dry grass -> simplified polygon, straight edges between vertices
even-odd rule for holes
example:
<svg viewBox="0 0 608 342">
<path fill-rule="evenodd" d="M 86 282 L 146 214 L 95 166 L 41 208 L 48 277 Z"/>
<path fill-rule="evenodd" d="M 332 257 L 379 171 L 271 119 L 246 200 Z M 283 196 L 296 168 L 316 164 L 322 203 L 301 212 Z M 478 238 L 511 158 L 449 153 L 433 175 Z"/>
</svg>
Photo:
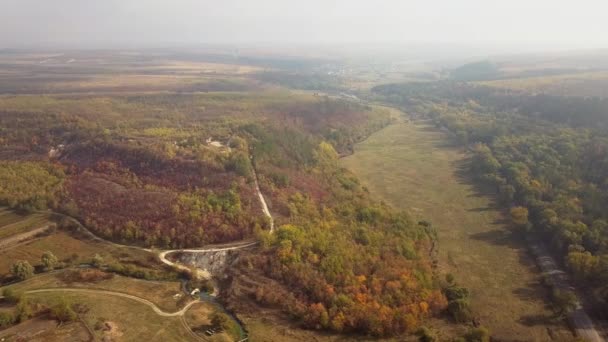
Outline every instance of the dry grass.
<svg viewBox="0 0 608 342">
<path fill-rule="evenodd" d="M 94 329 L 95 334 L 98 340 L 103 340 L 104 337 L 119 341 L 192 341 L 193 339 L 181 323 L 179 317 L 162 317 L 156 314 L 152 309 L 145 305 L 128 299 L 101 294 L 77 293 L 44 293 L 40 294 L 28 294 L 27 297 L 44 303 L 52 303 L 61 297 L 72 303 L 84 304 L 89 310 L 83 317 L 88 326 L 93 328 L 107 322 L 112 326 L 112 330 Z"/>
<path fill-rule="evenodd" d="M 496 338 L 507 340 L 522 340 L 545 341 L 551 340 L 550 331 L 558 336 L 570 336 L 565 327 L 551 322 L 552 312 L 547 308 L 546 293 L 539 283 L 539 276 L 531 259 L 527 256 L 522 242 L 511 236 L 500 211 L 494 209 L 491 199 L 478 193 L 469 182 L 461 177 L 459 170 L 466 157 L 462 150 L 448 145 L 448 137 L 428 126 L 421 124 L 400 123 L 387 127 L 356 147 L 355 154 L 342 160 L 342 165 L 355 172 L 376 198 L 384 200 L 395 207 L 409 211 L 415 218 L 429 220 L 439 231 L 440 268 L 444 272 L 452 272 L 461 284 L 469 288 L 472 293 L 472 306 L 482 325 L 489 327 Z M 440 330 L 447 331 L 449 326 L 440 326 Z"/>
<path fill-rule="evenodd" d="M 18 215 L 12 212 L 8 211 L 0 214 L 0 239 L 7 238 L 16 234 L 23 233 L 50 224 L 49 217 L 44 214 L 36 214 L 24 216 Z"/>
<path fill-rule="evenodd" d="M 198 334 L 204 337 L 205 339 L 216 342 L 230 342 L 236 340 L 225 332 L 215 334 L 210 337 L 203 332 L 211 326 L 210 317 L 214 310 L 213 304 L 202 302 L 192 306 L 185 315 L 186 323 Z"/>
<path fill-rule="evenodd" d="M 8 342 L 13 341 L 44 342 L 57 342 L 61 341 L 86 342 L 90 341 L 90 336 L 84 325 L 80 322 L 76 322 L 58 325 L 56 321 L 44 318 L 35 318 L 9 328 L 0 332 L 0 340 Z"/>
<path fill-rule="evenodd" d="M 411 342 L 418 341 L 417 336 L 401 336 L 393 338 L 375 338 L 358 335 L 349 335 L 329 333 L 324 331 L 308 330 L 296 327 L 293 321 L 291 321 L 283 314 L 279 314 L 274 310 L 260 308 L 256 314 L 238 315 L 246 324 L 251 341 L 278 342 L 306 342 L 310 341 L 325 342 L 372 342 L 370 341 L 379 342 Z"/>
<path fill-rule="evenodd" d="M 7 249 L 0 251 L 0 274 L 4 274 L 8 273 L 11 265 L 15 260 L 25 260 L 34 265 L 40 264 L 40 257 L 46 251 L 50 251 L 57 256 L 59 260 L 65 260 L 70 258 L 74 255 L 77 255 L 76 261 L 89 262 L 93 256 L 97 253 L 104 255 L 106 251 L 105 246 L 100 244 L 84 242 L 73 237 L 62 231 L 58 231 L 57 233 L 19 245 L 18 247 Z"/>
<path fill-rule="evenodd" d="M 214 73 L 241 75 L 262 71 L 263 69 L 258 67 L 246 65 L 230 64 L 221 63 L 201 62 L 167 61 L 159 65 L 141 68 L 144 70 L 173 71 L 173 72 L 189 74 L 216 74 Z"/>
<path fill-rule="evenodd" d="M 532 93 L 545 93 L 566 96 L 591 96 L 608 97 L 608 72 L 591 72 L 589 73 L 578 73 L 539 77 L 517 78 L 501 80 L 478 82 L 480 84 L 492 87 L 522 91 Z"/>
<path fill-rule="evenodd" d="M 179 310 L 185 304 L 180 300 L 184 297 L 181 289 L 181 284 L 176 281 L 149 281 L 115 275 L 109 279 L 92 282 L 76 282 L 66 281 L 70 272 L 76 272 L 81 271 L 83 272 L 92 271 L 87 269 L 67 269 L 51 273 L 43 274 L 29 279 L 25 281 L 9 286 L 17 291 L 25 291 L 44 288 L 81 288 L 114 291 L 124 293 L 140 297 L 149 300 L 162 310 L 168 312 L 174 312 Z M 175 294 L 182 294 L 178 297 L 174 297 Z"/>
<path fill-rule="evenodd" d="M 89 263 L 95 254 L 101 255 L 106 263 L 115 262 L 119 262 L 126 259 L 133 261 L 139 261 L 143 264 L 157 263 L 159 268 L 163 265 L 151 254 L 145 251 L 129 248 L 121 248 L 105 243 L 76 238 L 69 233 L 64 231 L 59 230 L 50 235 L 28 241 L 11 248 L 0 250 L 0 275 L 9 274 L 11 265 L 17 260 L 25 260 L 34 265 L 40 264 L 40 258 L 45 251 L 51 251 L 61 261 L 68 261 L 74 264 L 85 263 Z"/>
</svg>

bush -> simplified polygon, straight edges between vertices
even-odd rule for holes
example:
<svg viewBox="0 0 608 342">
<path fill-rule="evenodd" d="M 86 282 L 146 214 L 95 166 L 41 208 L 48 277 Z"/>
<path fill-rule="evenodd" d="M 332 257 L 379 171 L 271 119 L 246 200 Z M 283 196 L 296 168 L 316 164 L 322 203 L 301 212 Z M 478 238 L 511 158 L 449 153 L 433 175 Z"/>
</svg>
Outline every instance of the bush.
<svg viewBox="0 0 608 342">
<path fill-rule="evenodd" d="M 269 174 L 269 177 L 273 183 L 277 186 L 281 188 L 287 187 L 290 183 L 290 180 L 287 174 L 274 172 Z"/>
<path fill-rule="evenodd" d="M 479 328 L 474 328 L 467 332 L 464 337 L 467 342 L 489 342 L 490 340 L 490 335 L 489 330 L 483 327 L 477 327 Z"/>
<path fill-rule="evenodd" d="M 241 176 L 245 177 L 249 177 L 251 174 L 251 165 L 249 159 L 245 153 L 234 153 L 226 162 L 225 167 L 227 171 L 232 171 Z"/>
<path fill-rule="evenodd" d="M 52 317 L 62 322 L 70 322 L 76 320 L 77 316 L 76 312 L 73 310 L 72 305 L 62 298 L 58 303 L 52 306 L 50 312 Z"/>
<path fill-rule="evenodd" d="M 53 270 L 56 266 L 58 262 L 58 260 L 56 256 L 50 251 L 45 251 L 41 258 L 41 261 L 44 267 L 47 271 Z"/>
<path fill-rule="evenodd" d="M 11 272 L 14 276 L 20 280 L 24 280 L 30 277 L 34 274 L 34 268 L 26 261 L 18 261 L 13 264 L 11 268 Z"/>
<path fill-rule="evenodd" d="M 20 301 L 22 297 L 22 293 L 20 292 L 15 291 L 11 288 L 5 288 L 2 293 L 5 299 L 10 303 L 16 304 Z"/>
<path fill-rule="evenodd" d="M 34 316 L 34 309 L 32 303 L 26 298 L 22 298 L 18 303 L 16 310 L 15 317 L 17 318 L 16 321 L 22 322 Z"/>
<path fill-rule="evenodd" d="M 418 330 L 416 334 L 419 338 L 419 342 L 434 342 L 439 341 L 435 332 L 429 328 L 425 327 L 423 327 Z"/>
<path fill-rule="evenodd" d="M 104 262 L 104 259 L 99 254 L 95 254 L 91 261 L 91 265 L 98 268 L 102 266 Z"/>
<path fill-rule="evenodd" d="M 458 299 L 448 302 L 448 311 L 457 322 L 463 323 L 468 322 L 472 320 L 472 314 L 469 303 L 466 299 Z"/>
<path fill-rule="evenodd" d="M 455 285 L 452 285 L 448 287 L 444 289 L 444 292 L 448 301 L 463 299 L 468 299 L 469 297 L 469 292 L 467 288 L 461 287 Z M 452 284 L 453 284 L 454 280 L 452 276 Z"/>
<path fill-rule="evenodd" d="M 11 313 L 5 312 L 0 312 L 0 328 L 5 328 L 15 323 L 15 318 Z"/>
<path fill-rule="evenodd" d="M 211 323 L 214 328 L 220 328 L 225 331 L 231 330 L 230 329 L 231 320 L 229 316 L 224 313 L 218 311 L 214 311 L 211 315 Z"/>
<path fill-rule="evenodd" d="M 101 271 L 97 269 L 81 269 L 79 270 L 72 270 L 61 273 L 59 276 L 64 283 L 70 284 L 74 282 L 85 283 L 95 283 L 104 280 L 110 279 L 114 277 L 114 274 Z"/>
</svg>

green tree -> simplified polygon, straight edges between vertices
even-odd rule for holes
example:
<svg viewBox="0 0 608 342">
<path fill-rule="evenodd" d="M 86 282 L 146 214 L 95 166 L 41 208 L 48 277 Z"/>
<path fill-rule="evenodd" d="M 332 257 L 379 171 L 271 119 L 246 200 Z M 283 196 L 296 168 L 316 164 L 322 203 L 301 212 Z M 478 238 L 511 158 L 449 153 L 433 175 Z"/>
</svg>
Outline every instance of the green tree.
<svg viewBox="0 0 608 342">
<path fill-rule="evenodd" d="M 528 223 L 528 209 L 524 207 L 519 206 L 511 208 L 510 213 L 511 221 L 516 225 L 520 227 L 525 227 Z"/>
<path fill-rule="evenodd" d="M 11 288 L 5 288 L 2 293 L 5 299 L 9 302 L 14 304 L 19 302 L 20 301 L 22 297 L 22 293 L 16 291 Z"/>
<path fill-rule="evenodd" d="M 104 259 L 99 254 L 95 254 L 92 259 L 91 262 L 91 263 L 93 266 L 98 268 L 102 266 L 104 262 Z"/>
<path fill-rule="evenodd" d="M 478 327 L 472 329 L 464 336 L 466 341 L 469 342 L 489 342 L 490 340 L 490 334 L 489 330 L 484 327 Z"/>
<path fill-rule="evenodd" d="M 321 142 L 318 146 L 314 153 L 315 160 L 322 170 L 330 169 L 334 169 L 337 164 L 338 158 L 338 154 L 335 150 L 332 145 L 326 142 Z"/>
<path fill-rule="evenodd" d="M 50 251 L 45 251 L 47 252 L 44 252 L 41 258 L 41 261 L 46 271 L 47 270 L 53 270 L 57 264 L 58 260 L 56 256 Z"/>
<path fill-rule="evenodd" d="M 558 314 L 562 317 L 564 317 L 571 312 L 576 309 L 578 302 L 576 295 L 571 291 L 554 290 L 553 295 L 554 301 L 557 308 Z"/>
<path fill-rule="evenodd" d="M 31 266 L 29 262 L 25 261 L 17 261 L 12 265 L 11 269 L 11 273 L 16 277 L 21 280 L 24 280 L 30 277 L 34 274 L 34 270 L 33 266 Z"/>
<path fill-rule="evenodd" d="M 58 302 L 51 307 L 51 316 L 61 322 L 70 322 L 76 320 L 77 315 L 72 306 L 65 298 L 60 298 Z"/>
<path fill-rule="evenodd" d="M 471 321 L 473 317 L 468 300 L 464 299 L 459 299 L 455 300 L 449 301 L 448 306 L 448 311 L 457 322 L 463 323 Z"/>
<path fill-rule="evenodd" d="M 224 313 L 217 310 L 211 314 L 211 323 L 214 328 L 220 328 L 223 330 L 229 330 L 230 328 L 230 321 L 231 323 L 230 317 Z"/>
<path fill-rule="evenodd" d="M 245 177 L 249 177 L 252 173 L 252 169 L 250 161 L 246 153 L 244 152 L 237 152 L 232 154 L 226 162 L 225 167 L 227 171 L 232 171 L 241 176 Z"/>
<path fill-rule="evenodd" d="M 28 299 L 27 298 L 22 298 L 18 303 L 16 309 L 15 316 L 19 322 L 22 322 L 30 318 L 34 315 L 34 311 L 33 310 L 32 305 Z"/>
<path fill-rule="evenodd" d="M 419 342 L 434 342 L 438 341 L 437 335 L 434 331 L 427 327 L 423 327 L 418 330 L 416 334 L 419 338 Z"/>
<path fill-rule="evenodd" d="M 9 312 L 0 312 L 0 328 L 5 328 L 11 325 L 15 322 L 15 316 Z"/>
</svg>

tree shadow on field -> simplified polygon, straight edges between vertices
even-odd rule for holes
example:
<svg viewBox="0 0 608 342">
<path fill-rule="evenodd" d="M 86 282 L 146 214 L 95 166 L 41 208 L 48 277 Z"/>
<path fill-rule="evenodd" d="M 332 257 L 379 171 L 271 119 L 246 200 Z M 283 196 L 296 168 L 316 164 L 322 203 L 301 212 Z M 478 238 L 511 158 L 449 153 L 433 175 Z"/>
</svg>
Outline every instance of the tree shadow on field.
<svg viewBox="0 0 608 342">
<path fill-rule="evenodd" d="M 432 146 L 438 149 L 460 149 L 463 147 L 462 146 L 458 141 L 453 138 L 449 137 L 450 138 L 442 139 L 434 144 Z"/>
<path fill-rule="evenodd" d="M 496 199 L 496 191 L 490 186 L 483 184 L 475 179 L 470 172 L 470 168 L 471 158 L 467 156 L 466 158 L 455 160 L 451 162 L 451 167 L 455 170 L 454 174 L 459 184 L 463 184 L 472 187 L 473 193 L 468 197 L 486 197 L 492 200 L 491 206 L 496 207 L 500 207 Z"/>
<path fill-rule="evenodd" d="M 524 315 L 520 317 L 517 321 L 519 323 L 529 327 L 534 326 L 555 326 L 563 324 L 553 315 L 537 314 L 532 314 L 530 315 Z"/>
<path fill-rule="evenodd" d="M 491 206 L 474 208 L 470 209 L 467 209 L 467 211 L 472 212 L 483 212 L 501 210 L 499 209 L 502 209 L 492 205 Z"/>
<path fill-rule="evenodd" d="M 540 283 L 534 282 L 536 283 L 529 283 L 527 287 L 524 287 L 518 288 L 512 291 L 517 297 L 523 300 L 528 301 L 532 301 L 539 300 L 542 287 L 541 287 Z"/>
<path fill-rule="evenodd" d="M 540 281 L 533 281 L 528 283 L 525 287 L 518 288 L 512 291 L 512 293 L 525 302 L 532 302 L 543 303 L 544 309 L 551 313 L 547 314 L 538 314 L 522 315 L 518 320 L 519 323 L 528 326 L 533 326 L 540 325 L 544 326 L 555 325 L 561 325 L 562 323 L 552 311 L 551 300 L 547 291 Z"/>
<path fill-rule="evenodd" d="M 472 234 L 470 236 L 472 239 L 489 243 L 494 245 L 503 246 L 508 246 L 516 248 L 522 247 L 521 246 L 510 231 L 502 229 L 497 229 L 495 230 L 488 231 Z"/>
<path fill-rule="evenodd" d="M 508 219 L 504 218 L 500 218 L 500 219 L 493 220 L 492 223 L 494 225 L 502 225 L 506 226 L 510 224 L 510 221 Z"/>
</svg>

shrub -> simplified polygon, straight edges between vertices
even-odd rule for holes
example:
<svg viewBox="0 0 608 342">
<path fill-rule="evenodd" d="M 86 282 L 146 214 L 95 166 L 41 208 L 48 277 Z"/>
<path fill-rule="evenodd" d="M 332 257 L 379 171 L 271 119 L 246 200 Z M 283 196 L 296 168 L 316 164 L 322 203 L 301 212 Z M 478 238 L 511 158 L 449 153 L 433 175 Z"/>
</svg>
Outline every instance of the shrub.
<svg viewBox="0 0 608 342">
<path fill-rule="evenodd" d="M 82 269 L 80 270 L 72 270 L 61 273 L 60 276 L 61 280 L 68 284 L 75 282 L 86 283 L 93 283 L 113 278 L 114 274 L 101 271 L 97 269 Z"/>
<path fill-rule="evenodd" d="M 47 270 L 53 270 L 56 266 L 58 262 L 58 260 L 56 256 L 50 251 L 45 251 L 47 252 L 44 252 L 41 258 L 41 261 L 46 271 Z"/>
<path fill-rule="evenodd" d="M 448 311 L 457 322 L 464 323 L 472 320 L 472 314 L 469 303 L 466 299 L 457 299 L 449 302 L 448 305 Z"/>
<path fill-rule="evenodd" d="M 32 303 L 26 298 L 22 298 L 18 303 L 16 310 L 15 317 L 17 318 L 16 321 L 22 322 L 34 316 L 35 312 Z"/>
<path fill-rule="evenodd" d="M 435 332 L 429 328 L 425 327 L 423 327 L 418 330 L 416 334 L 419 338 L 419 342 L 434 342 L 438 341 L 438 339 Z"/>
<path fill-rule="evenodd" d="M 62 322 L 68 322 L 76 320 L 77 316 L 76 312 L 73 309 L 71 304 L 67 302 L 64 298 L 61 298 L 58 303 L 52 306 L 50 312 L 52 317 Z"/>
<path fill-rule="evenodd" d="M 21 299 L 22 297 L 22 293 L 20 292 L 15 291 L 11 288 L 5 288 L 2 293 L 5 299 L 9 302 L 14 304 L 18 303 Z"/>
<path fill-rule="evenodd" d="M 25 261 L 18 261 L 13 264 L 11 268 L 11 272 L 14 276 L 20 280 L 24 280 L 30 277 L 34 274 L 34 269 L 29 262 Z"/>
<path fill-rule="evenodd" d="M 490 340 L 490 335 L 489 330 L 483 327 L 478 327 L 470 330 L 464 337 L 467 342 L 489 342 Z"/>
<path fill-rule="evenodd" d="M 226 162 L 225 167 L 227 171 L 232 171 L 241 176 L 246 177 L 251 176 L 251 165 L 249 159 L 245 153 L 236 153 L 232 155 Z"/>
<path fill-rule="evenodd" d="M 91 261 L 91 265 L 98 268 L 102 266 L 104 262 L 104 259 L 99 254 L 95 254 Z"/>
<path fill-rule="evenodd" d="M 230 330 L 231 326 L 231 320 L 229 316 L 219 311 L 214 311 L 211 315 L 211 323 L 214 328 L 221 328 L 221 329 L 226 331 Z"/>
<path fill-rule="evenodd" d="M 0 312 L 0 328 L 5 328 L 15 323 L 15 318 L 13 314 L 6 312 Z"/>
</svg>

